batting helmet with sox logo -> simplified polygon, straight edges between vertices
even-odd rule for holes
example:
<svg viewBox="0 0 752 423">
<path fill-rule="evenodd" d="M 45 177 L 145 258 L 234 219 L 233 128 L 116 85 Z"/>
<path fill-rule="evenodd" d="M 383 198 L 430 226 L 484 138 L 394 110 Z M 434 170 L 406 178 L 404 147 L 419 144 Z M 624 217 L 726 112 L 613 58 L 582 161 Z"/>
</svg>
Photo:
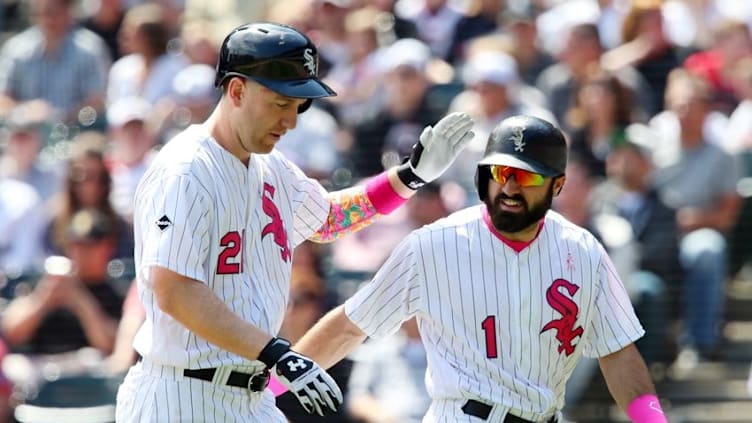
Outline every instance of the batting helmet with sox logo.
<svg viewBox="0 0 752 423">
<path fill-rule="evenodd" d="M 220 86 L 228 77 L 237 76 L 250 79 L 282 95 L 294 98 L 310 99 L 298 108 L 298 112 L 302 113 L 309 108 L 314 98 L 336 96 L 335 92 L 318 78 L 318 55 L 316 47 L 308 37 L 292 27 L 275 23 L 263 22 L 242 25 L 233 30 L 224 40 L 222 44 L 216 69 L 215 85 Z"/>
</svg>

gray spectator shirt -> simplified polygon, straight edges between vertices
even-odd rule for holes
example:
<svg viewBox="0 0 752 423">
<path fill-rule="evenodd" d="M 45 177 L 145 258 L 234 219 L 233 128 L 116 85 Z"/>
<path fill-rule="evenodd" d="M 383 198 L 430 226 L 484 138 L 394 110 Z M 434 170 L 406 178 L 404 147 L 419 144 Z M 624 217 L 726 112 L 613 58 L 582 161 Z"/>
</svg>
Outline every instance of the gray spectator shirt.
<svg viewBox="0 0 752 423">
<path fill-rule="evenodd" d="M 691 149 L 681 148 L 676 150 L 674 155 L 655 171 L 655 183 L 664 202 L 672 208 L 693 207 L 704 209 L 712 208 L 722 196 L 736 191 L 736 184 L 740 176 L 739 166 L 736 158 L 723 151 L 720 147 L 709 143 L 705 143 L 698 147 Z"/>
<path fill-rule="evenodd" d="M 34 26 L 9 39 L 0 52 L 0 92 L 11 97 L 17 101 L 27 101 L 37 99 L 45 100 L 61 113 L 69 114 L 87 98 L 95 93 L 104 95 L 107 71 L 110 63 L 109 54 L 101 38 L 91 31 L 81 28 L 75 28 L 68 32 L 57 51 L 45 55 L 45 40 L 40 30 Z"/>
</svg>

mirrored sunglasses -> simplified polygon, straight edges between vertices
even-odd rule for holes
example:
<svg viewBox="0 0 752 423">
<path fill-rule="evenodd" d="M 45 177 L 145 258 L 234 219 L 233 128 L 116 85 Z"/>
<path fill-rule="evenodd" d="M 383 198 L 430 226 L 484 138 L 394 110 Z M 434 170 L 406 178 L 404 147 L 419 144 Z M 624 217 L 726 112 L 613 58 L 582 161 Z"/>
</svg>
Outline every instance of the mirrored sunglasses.
<svg viewBox="0 0 752 423">
<path fill-rule="evenodd" d="M 518 184 L 523 187 L 533 187 L 542 186 L 544 183 L 545 177 L 540 174 L 521 169 L 502 165 L 492 165 L 489 167 L 493 179 L 500 184 L 505 184 L 512 175 Z"/>
</svg>

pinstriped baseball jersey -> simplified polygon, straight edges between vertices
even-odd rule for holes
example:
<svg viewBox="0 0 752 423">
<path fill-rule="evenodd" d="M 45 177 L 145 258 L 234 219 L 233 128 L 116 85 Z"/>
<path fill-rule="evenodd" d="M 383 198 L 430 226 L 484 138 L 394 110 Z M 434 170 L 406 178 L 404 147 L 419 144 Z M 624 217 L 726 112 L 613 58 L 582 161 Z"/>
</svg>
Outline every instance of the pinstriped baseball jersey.
<svg viewBox="0 0 752 423">
<path fill-rule="evenodd" d="M 280 328 L 287 304 L 293 248 L 320 228 L 329 213 L 329 202 L 326 191 L 276 151 L 266 155 L 252 155 L 248 168 L 215 142 L 201 125 L 189 128 L 166 144 L 140 182 L 135 199 L 135 256 L 140 297 L 146 309 L 146 318 L 133 343 L 138 352 L 152 363 L 187 368 L 209 368 L 224 365 L 248 364 L 246 359 L 222 350 L 198 337 L 159 309 L 148 279 L 148 267 L 157 265 L 205 283 L 235 313 L 268 333 L 275 334 Z"/>
<path fill-rule="evenodd" d="M 484 216 L 485 204 L 461 211 L 413 232 L 398 246 L 372 280 L 345 303 L 345 311 L 350 319 L 369 336 L 380 337 L 396 331 L 404 320 L 415 314 L 428 355 L 427 388 L 433 400 L 443 402 L 471 398 L 494 404 L 523 418 L 539 421 L 550 416 L 563 406 L 565 383 L 580 356 L 604 356 L 628 345 L 644 334 L 623 286 L 602 246 L 585 230 L 571 223 L 555 212 L 549 211 L 537 238 L 519 252 L 507 245 Z M 469 418 L 456 407 L 434 406 L 426 421 L 464 421 Z"/>
</svg>

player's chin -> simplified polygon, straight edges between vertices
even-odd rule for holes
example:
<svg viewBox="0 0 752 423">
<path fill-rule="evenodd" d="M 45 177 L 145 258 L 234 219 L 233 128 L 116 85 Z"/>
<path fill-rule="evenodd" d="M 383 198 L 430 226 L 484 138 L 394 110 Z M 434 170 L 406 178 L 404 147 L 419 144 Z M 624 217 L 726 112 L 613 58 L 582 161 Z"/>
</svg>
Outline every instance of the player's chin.
<svg viewBox="0 0 752 423">
<path fill-rule="evenodd" d="M 281 139 L 281 136 L 273 134 L 269 134 L 271 135 L 267 136 L 263 145 L 263 148 L 269 150 L 264 152 L 266 153 L 270 153 Z"/>
<path fill-rule="evenodd" d="M 257 153 L 260 154 L 266 154 L 271 153 L 271 152 L 275 147 L 277 143 L 277 141 L 271 138 L 266 138 L 264 142 L 259 145 Z"/>
<path fill-rule="evenodd" d="M 267 154 L 271 153 L 274 149 L 275 145 L 273 144 L 269 145 L 264 145 L 260 148 L 259 149 L 258 154 Z"/>
</svg>

